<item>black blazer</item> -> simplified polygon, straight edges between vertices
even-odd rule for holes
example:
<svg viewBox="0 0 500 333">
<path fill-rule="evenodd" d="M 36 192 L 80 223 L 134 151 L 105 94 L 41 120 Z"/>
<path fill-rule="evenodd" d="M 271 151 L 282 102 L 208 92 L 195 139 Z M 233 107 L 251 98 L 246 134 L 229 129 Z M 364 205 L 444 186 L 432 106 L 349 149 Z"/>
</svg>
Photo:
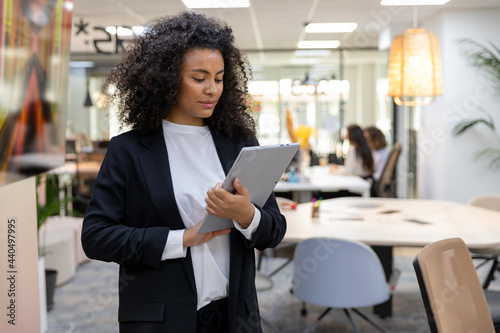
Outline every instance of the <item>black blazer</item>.
<svg viewBox="0 0 500 333">
<path fill-rule="evenodd" d="M 160 261 L 170 229 L 184 229 L 174 196 L 167 151 L 161 126 L 156 132 L 143 136 L 134 130 L 112 138 L 93 190 L 93 198 L 88 208 L 83 222 L 82 245 L 88 257 L 99 260 L 116 262 L 120 265 L 119 282 L 119 312 L 120 332 L 149 332 L 196 332 L 197 297 L 191 258 L 189 248 L 185 258 Z M 257 207 L 261 213 L 261 221 L 251 240 L 247 240 L 239 231 L 233 229 L 230 234 L 229 323 L 231 332 L 261 332 L 255 284 L 255 267 L 254 248 L 261 250 L 276 246 L 282 239 L 286 230 L 286 222 L 280 211 L 272 194 L 263 207 Z M 212 135 L 220 161 L 226 174 L 242 147 L 259 144 L 255 138 L 248 140 L 231 140 L 211 128 Z"/>
</svg>

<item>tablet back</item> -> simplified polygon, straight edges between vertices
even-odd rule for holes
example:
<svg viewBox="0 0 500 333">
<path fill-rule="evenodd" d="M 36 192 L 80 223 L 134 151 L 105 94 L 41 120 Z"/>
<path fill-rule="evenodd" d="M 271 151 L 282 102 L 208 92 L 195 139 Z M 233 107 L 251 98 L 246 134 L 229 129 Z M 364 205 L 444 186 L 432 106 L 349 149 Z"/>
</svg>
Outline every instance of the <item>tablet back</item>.
<svg viewBox="0 0 500 333">
<path fill-rule="evenodd" d="M 263 146 L 244 147 L 240 152 L 232 167 L 227 175 L 222 187 L 228 191 L 234 193 L 233 183 L 235 178 L 239 179 L 242 185 L 246 187 L 249 193 L 250 200 L 254 205 L 263 206 L 271 194 L 274 188 L 299 148 L 299 143 L 286 144 Z M 202 224 L 198 230 L 199 234 L 233 227 L 234 226 L 232 220 L 217 217 L 211 214 L 207 213 Z"/>
</svg>

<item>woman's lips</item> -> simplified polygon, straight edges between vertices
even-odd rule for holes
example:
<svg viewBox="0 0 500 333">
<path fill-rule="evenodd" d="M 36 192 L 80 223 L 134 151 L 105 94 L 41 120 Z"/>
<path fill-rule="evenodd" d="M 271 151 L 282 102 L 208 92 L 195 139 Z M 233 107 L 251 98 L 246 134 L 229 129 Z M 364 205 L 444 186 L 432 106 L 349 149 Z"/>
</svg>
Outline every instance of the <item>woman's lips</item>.
<svg viewBox="0 0 500 333">
<path fill-rule="evenodd" d="M 215 106 L 216 102 L 217 101 L 204 101 L 199 103 L 203 104 L 202 105 L 208 108 L 211 108 Z"/>
</svg>

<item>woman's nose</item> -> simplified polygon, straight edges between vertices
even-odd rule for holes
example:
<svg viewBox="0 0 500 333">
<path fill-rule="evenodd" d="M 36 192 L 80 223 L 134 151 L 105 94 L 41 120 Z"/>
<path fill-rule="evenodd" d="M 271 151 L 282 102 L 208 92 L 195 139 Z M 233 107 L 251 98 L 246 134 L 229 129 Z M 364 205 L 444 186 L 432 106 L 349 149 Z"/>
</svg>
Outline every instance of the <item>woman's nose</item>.
<svg viewBox="0 0 500 333">
<path fill-rule="evenodd" d="M 205 90 L 205 93 L 210 95 L 211 94 L 215 94 L 217 91 L 217 87 L 215 81 L 208 80 L 207 86 Z"/>
</svg>

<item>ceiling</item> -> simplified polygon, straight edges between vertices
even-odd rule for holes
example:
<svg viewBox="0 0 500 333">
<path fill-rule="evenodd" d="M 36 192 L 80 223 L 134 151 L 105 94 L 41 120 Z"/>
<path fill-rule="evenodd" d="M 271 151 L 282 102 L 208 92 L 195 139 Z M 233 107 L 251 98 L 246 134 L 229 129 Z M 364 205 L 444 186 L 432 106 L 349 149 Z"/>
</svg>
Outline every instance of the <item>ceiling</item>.
<svg viewBox="0 0 500 333">
<path fill-rule="evenodd" d="M 200 9 L 196 11 L 220 18 L 232 26 L 238 46 L 245 50 L 295 49 L 298 41 L 313 39 L 337 39 L 341 41 L 341 47 L 350 48 L 377 47 L 379 30 L 389 25 L 397 25 L 412 26 L 413 6 L 397 6 L 393 7 L 381 6 L 379 0 L 251 0 L 250 8 L 234 9 Z M 82 18 L 93 26 L 126 25 L 131 26 L 140 25 L 158 16 L 174 14 L 187 9 L 181 0 L 74 0 L 74 22 Z M 418 21 L 423 21 L 445 9 L 496 8 L 500 8 L 500 0 L 452 0 L 441 6 L 417 6 Z M 303 34 L 303 27 L 307 22 L 357 22 L 359 27 L 352 33 L 336 34 Z"/>
<path fill-rule="evenodd" d="M 298 42 L 304 40 L 335 39 L 340 41 L 340 48 L 345 49 L 349 52 L 377 50 L 379 45 L 379 33 L 389 26 L 393 32 L 399 33 L 412 26 L 416 8 L 417 24 L 428 19 L 444 10 L 465 10 L 473 8 L 500 8 L 500 0 L 450 0 L 447 4 L 440 6 L 381 6 L 379 0 L 251 0 L 250 8 L 228 9 L 197 9 L 196 11 L 224 20 L 233 28 L 236 44 L 248 54 L 252 65 L 268 65 L 274 63 L 283 64 L 287 62 L 292 65 L 293 52 L 296 48 Z M 81 60 L 83 56 L 77 57 L 81 53 L 94 53 L 92 39 L 102 38 L 103 31 L 94 30 L 99 26 L 133 26 L 140 25 L 158 16 L 171 15 L 187 9 L 181 0 L 74 0 L 74 21 L 72 39 L 72 59 Z M 359 25 L 354 32 L 337 34 L 304 34 L 304 25 L 309 22 L 313 23 L 336 22 L 355 22 Z M 75 24 L 81 20 L 88 24 L 86 33 L 75 34 Z M 94 56 L 94 60 L 104 59 L 107 63 L 111 59 L 120 59 L 118 54 Z M 114 53 L 112 43 L 100 43 Z M 333 52 L 332 57 L 337 61 L 339 52 Z"/>
</svg>

